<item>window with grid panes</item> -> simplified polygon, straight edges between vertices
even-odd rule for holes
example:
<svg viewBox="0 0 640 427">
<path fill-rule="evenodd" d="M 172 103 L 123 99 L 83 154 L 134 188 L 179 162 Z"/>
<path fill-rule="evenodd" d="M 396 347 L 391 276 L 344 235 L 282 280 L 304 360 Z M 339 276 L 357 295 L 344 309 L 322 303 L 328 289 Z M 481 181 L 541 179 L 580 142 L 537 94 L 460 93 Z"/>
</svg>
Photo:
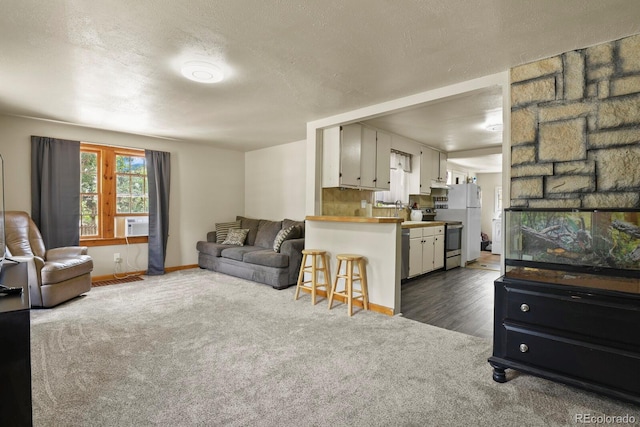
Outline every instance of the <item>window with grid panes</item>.
<svg viewBox="0 0 640 427">
<path fill-rule="evenodd" d="M 117 217 L 148 216 L 148 183 L 144 150 L 105 146 L 95 144 L 81 143 L 81 208 L 80 237 L 84 244 L 110 244 L 117 243 L 115 233 L 115 221 Z M 146 241 L 146 237 L 135 238 Z"/>
</svg>

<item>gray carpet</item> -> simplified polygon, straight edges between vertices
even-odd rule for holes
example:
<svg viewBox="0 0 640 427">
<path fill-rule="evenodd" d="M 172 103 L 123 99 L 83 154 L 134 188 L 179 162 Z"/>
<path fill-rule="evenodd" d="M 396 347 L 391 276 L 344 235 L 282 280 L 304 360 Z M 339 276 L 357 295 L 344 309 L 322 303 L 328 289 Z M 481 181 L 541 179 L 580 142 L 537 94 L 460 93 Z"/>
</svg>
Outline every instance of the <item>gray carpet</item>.
<svg viewBox="0 0 640 427">
<path fill-rule="evenodd" d="M 497 384 L 491 378 L 491 369 L 486 360 L 491 352 L 491 342 L 398 317 L 391 317 L 371 312 L 359 312 L 350 319 L 343 304 L 329 311 L 325 300 L 313 307 L 308 294 L 293 302 L 294 287 L 279 292 L 267 286 L 195 268 L 137 282 L 95 288 L 85 296 L 50 310 L 32 310 L 32 354 L 34 426 L 405 426 L 537 426 L 574 425 L 575 414 L 633 415 L 640 422 L 639 407 L 512 371 L 509 383 Z"/>
</svg>

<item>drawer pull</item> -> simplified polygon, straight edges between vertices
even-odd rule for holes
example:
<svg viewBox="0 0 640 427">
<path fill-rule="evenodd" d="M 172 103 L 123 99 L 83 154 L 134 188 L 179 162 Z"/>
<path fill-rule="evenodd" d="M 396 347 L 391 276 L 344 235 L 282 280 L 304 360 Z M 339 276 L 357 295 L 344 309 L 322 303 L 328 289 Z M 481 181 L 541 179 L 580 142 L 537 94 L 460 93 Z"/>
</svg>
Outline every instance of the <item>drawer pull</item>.
<svg viewBox="0 0 640 427">
<path fill-rule="evenodd" d="M 528 352 L 528 348 L 529 349 L 527 345 L 523 343 L 521 344 L 520 344 L 519 348 L 520 352 L 524 353 Z"/>
<path fill-rule="evenodd" d="M 530 306 L 529 308 L 528 304 L 524 303 L 522 305 L 521 303 L 520 310 L 523 312 L 528 312 L 530 310 Z"/>
</svg>

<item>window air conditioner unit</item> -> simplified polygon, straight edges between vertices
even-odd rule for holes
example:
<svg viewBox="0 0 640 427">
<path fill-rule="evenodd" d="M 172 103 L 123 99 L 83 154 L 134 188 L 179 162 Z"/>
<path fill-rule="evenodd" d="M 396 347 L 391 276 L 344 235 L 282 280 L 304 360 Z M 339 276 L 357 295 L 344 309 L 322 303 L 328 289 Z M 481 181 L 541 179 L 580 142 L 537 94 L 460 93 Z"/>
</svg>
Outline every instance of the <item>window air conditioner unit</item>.
<svg viewBox="0 0 640 427">
<path fill-rule="evenodd" d="M 149 228 L 149 224 L 148 217 L 116 217 L 115 220 L 116 237 L 131 237 L 148 236 Z"/>
</svg>

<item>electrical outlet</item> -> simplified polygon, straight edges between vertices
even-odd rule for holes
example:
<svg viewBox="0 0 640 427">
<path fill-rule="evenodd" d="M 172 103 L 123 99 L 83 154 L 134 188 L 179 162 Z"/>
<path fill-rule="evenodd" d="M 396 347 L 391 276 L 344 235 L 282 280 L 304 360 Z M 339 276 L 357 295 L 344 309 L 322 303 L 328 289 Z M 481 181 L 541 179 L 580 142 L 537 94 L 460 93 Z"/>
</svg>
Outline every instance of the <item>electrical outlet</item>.
<svg viewBox="0 0 640 427">
<path fill-rule="evenodd" d="M 114 262 L 118 263 L 121 262 L 120 253 L 114 253 Z"/>
</svg>

